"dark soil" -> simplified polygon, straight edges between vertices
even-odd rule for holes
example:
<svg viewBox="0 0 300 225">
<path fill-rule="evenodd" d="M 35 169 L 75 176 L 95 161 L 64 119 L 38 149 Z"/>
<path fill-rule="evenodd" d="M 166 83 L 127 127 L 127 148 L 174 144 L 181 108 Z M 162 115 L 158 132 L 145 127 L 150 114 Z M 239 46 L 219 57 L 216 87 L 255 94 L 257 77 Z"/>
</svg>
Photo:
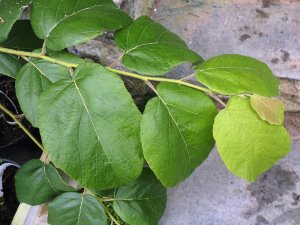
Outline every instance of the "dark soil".
<svg viewBox="0 0 300 225">
<path fill-rule="evenodd" d="M 20 108 L 17 102 L 17 101 L 15 93 L 15 88 L 14 79 L 4 76 L 0 76 L 0 99 L 0 103 L 7 107 L 10 111 L 17 114 L 15 107 L 16 107 L 18 112 L 20 112 Z M 0 118 L 0 128 L 1 126 L 0 135 L 0 148 L 2 148 L 12 144 L 23 138 L 25 135 L 23 131 L 17 126 L 19 125 L 12 125 L 6 122 L 7 119 L 7 121 L 11 121 L 13 120 L 6 115 L 2 115 L 4 116 L 4 118 Z M 30 127 L 29 123 L 25 120 L 22 121 L 25 126 L 30 129 Z M 14 105 L 13 105 L 5 95 L 6 95 L 13 101 Z M 0 117 L 2 114 L 0 110 L 0 112 Z M 2 91 L 4 94 L 1 93 Z"/>
<path fill-rule="evenodd" d="M 16 197 L 15 187 L 14 182 L 15 184 L 14 178 L 16 171 L 17 173 L 17 168 L 12 166 L 9 166 L 5 171 L 3 175 L 3 188 L 4 196 L 0 204 L 0 224 L 3 225 L 10 225 L 16 211 L 19 204 Z"/>
</svg>

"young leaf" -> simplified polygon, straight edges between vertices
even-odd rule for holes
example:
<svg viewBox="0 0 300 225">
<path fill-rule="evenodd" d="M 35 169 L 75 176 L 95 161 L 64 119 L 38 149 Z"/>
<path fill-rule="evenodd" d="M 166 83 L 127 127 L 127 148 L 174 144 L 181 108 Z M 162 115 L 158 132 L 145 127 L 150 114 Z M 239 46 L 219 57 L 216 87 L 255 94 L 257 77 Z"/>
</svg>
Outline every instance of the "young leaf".
<svg viewBox="0 0 300 225">
<path fill-rule="evenodd" d="M 19 18 L 24 8 L 29 4 L 30 0 L 13 0 L 15 1 L 9 0 L 1 0 L 0 3 L 1 3 L 0 12 L 0 43 L 6 40 L 11 29 L 13 25 Z"/>
<path fill-rule="evenodd" d="M 150 167 L 161 182 L 166 186 L 174 186 L 189 176 L 193 170 L 203 162 L 207 157 L 214 145 L 214 140 L 212 134 L 212 130 L 214 118 L 217 112 L 213 102 L 204 94 L 196 90 L 175 84 L 167 83 L 159 83 L 157 90 L 158 97 L 152 99 L 147 103 L 145 111 L 142 118 L 141 127 L 141 137 L 144 156 Z"/>
<path fill-rule="evenodd" d="M 153 173 L 149 169 L 145 169 L 142 174 L 140 178 L 136 181 L 126 186 L 118 188 L 115 197 L 114 195 L 115 200 L 113 204 L 113 208 L 123 221 L 131 225 L 157 225 L 159 220 L 164 213 L 166 205 L 167 195 L 167 191 L 156 178 Z"/>
<path fill-rule="evenodd" d="M 259 61 L 253 58 L 245 56 L 229 54 L 230 55 L 222 55 L 209 59 L 203 63 L 197 66 L 197 80 L 208 87 L 211 90 L 222 94 L 229 95 L 236 95 L 244 93 L 252 93 L 270 97 L 278 95 L 278 91 L 279 81 L 273 74 L 266 64 Z"/>
<path fill-rule="evenodd" d="M 193 63 L 193 64 L 202 62 L 203 60 L 198 54 L 188 49 L 187 45 L 175 34 L 170 32 L 160 24 L 155 22 L 146 16 L 142 16 L 133 22 L 128 28 L 124 29 L 117 33 L 115 38 L 117 46 L 123 50 L 124 50 L 124 54 L 122 58 L 122 61 L 125 67 L 146 75 L 161 75 L 166 73 L 176 66 L 182 63 L 187 62 Z"/>
<path fill-rule="evenodd" d="M 20 105 L 22 110 L 26 117 L 34 127 L 38 127 L 38 105 L 40 94 L 44 91 L 48 89 L 49 85 L 62 79 L 71 78 L 71 75 L 68 68 L 64 66 L 57 64 L 51 63 L 45 60 L 39 59 L 34 59 L 21 68 L 16 77 L 16 94 Z M 61 53 L 51 54 L 51 58 L 62 59 L 67 62 L 72 63 L 75 61 L 77 62 L 83 62 L 85 61 L 68 53 L 62 52 Z"/>
<path fill-rule="evenodd" d="M 23 62 L 21 61 L 16 57 L 12 55 L 1 53 L 0 54 L 0 74 L 3 74 L 10 77 L 15 78 L 16 75 L 22 66 L 23 64 Z"/>
<path fill-rule="evenodd" d="M 288 133 L 283 126 L 278 126 L 272 125 L 265 121 L 261 120 L 257 114 L 252 108 L 248 98 L 232 97 L 229 102 L 226 108 L 217 115 L 214 126 L 213 131 L 218 151 L 227 168 L 234 174 L 250 181 L 255 181 L 258 176 L 267 170 L 280 159 L 286 155 L 289 152 L 291 141 Z"/>
<path fill-rule="evenodd" d="M 104 30 L 117 30 L 130 24 L 132 20 L 127 14 L 114 6 L 112 0 L 100 0 L 96 1 L 92 0 L 70 0 L 66 1 L 56 0 L 35 0 L 32 7 L 31 20 L 33 28 L 38 37 L 46 40 L 46 44 L 49 49 L 56 50 L 60 50 L 89 40 L 103 33 Z"/>
<path fill-rule="evenodd" d="M 51 202 L 49 203 L 48 208 L 48 223 L 51 225 L 96 225 L 107 225 L 107 218 L 103 206 L 93 196 L 88 194 L 72 193 L 64 193 L 57 197 Z"/>
<path fill-rule="evenodd" d="M 99 65 L 91 63 L 83 63 L 74 72 L 72 80 L 68 79 L 59 81 L 51 85 L 48 90 L 42 93 L 39 105 L 39 125 L 42 138 L 45 147 L 52 162 L 76 180 L 83 186 L 96 189 L 108 189 L 129 183 L 137 178 L 142 171 L 143 163 L 139 133 L 139 127 L 141 115 L 125 87 L 123 82 L 120 77 Z"/>
<path fill-rule="evenodd" d="M 262 96 L 256 95 L 252 95 L 250 98 L 250 103 L 254 110 L 255 110 L 262 120 L 265 120 L 271 124 L 278 125 L 282 125 L 284 120 L 284 111 L 285 107 L 283 103 L 278 99 L 271 98 L 267 98 Z"/>
<path fill-rule="evenodd" d="M 15 177 L 17 197 L 19 201 L 32 205 L 38 205 L 47 202 L 51 200 L 56 196 L 64 192 L 76 191 L 75 189 L 63 181 L 59 174 L 53 166 L 49 164 L 45 164 L 41 161 L 35 159 L 28 162 L 21 167 L 18 171 Z"/>
</svg>

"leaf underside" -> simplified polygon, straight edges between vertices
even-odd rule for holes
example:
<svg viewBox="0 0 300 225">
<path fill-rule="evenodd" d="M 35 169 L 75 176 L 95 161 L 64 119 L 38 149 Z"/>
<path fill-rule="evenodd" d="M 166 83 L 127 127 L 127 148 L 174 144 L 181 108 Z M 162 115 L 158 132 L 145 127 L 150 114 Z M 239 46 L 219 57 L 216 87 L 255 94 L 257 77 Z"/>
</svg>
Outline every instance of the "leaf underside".
<svg viewBox="0 0 300 225">
<path fill-rule="evenodd" d="M 265 120 L 271 124 L 278 125 L 282 125 L 284 120 L 284 111 L 285 107 L 283 103 L 279 99 L 269 98 L 257 95 L 254 95 L 250 97 L 250 101 L 251 105 L 253 108 L 255 110 L 262 120 Z"/>
<path fill-rule="evenodd" d="M 234 174 L 250 181 L 255 181 L 258 176 L 272 167 L 275 163 L 289 152 L 291 141 L 287 131 L 283 126 L 272 125 L 267 122 L 262 120 L 252 108 L 250 102 L 249 98 L 231 97 L 227 107 L 218 114 L 215 120 L 213 131 L 218 151 L 227 168 Z"/>
</svg>

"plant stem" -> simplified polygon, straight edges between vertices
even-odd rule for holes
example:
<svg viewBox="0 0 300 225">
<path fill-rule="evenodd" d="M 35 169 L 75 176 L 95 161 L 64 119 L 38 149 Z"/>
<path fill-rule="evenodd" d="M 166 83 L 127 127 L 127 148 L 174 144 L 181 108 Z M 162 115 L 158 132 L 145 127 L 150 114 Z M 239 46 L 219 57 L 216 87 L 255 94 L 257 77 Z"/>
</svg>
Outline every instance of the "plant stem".
<svg viewBox="0 0 300 225">
<path fill-rule="evenodd" d="M 106 69 L 112 72 L 126 76 L 131 77 L 145 81 L 152 81 L 165 82 L 174 83 L 185 86 L 202 91 L 208 94 L 209 95 L 224 106 L 225 106 L 225 103 L 220 99 L 210 90 L 206 88 L 183 81 L 185 80 L 172 79 L 168 78 L 160 77 L 147 76 L 134 73 L 120 70 L 111 68 L 112 67 L 107 66 Z M 59 64 L 70 68 L 72 67 L 76 67 L 80 66 L 78 64 L 68 63 L 64 61 L 58 60 L 42 54 L 41 53 L 37 53 L 22 51 L 11 49 L 0 47 L 0 52 L 26 57 L 31 57 L 43 59 L 49 61 L 53 63 Z"/>
<path fill-rule="evenodd" d="M 111 64 L 109 64 L 110 69 L 111 68 L 115 67 L 116 63 L 117 65 L 118 63 L 121 59 L 123 56 L 123 54 L 121 54 L 118 58 L 117 56 L 117 60 L 116 58 Z"/>
<path fill-rule="evenodd" d="M 1 110 L 14 120 L 19 126 L 29 137 L 44 153 L 45 151 L 45 150 L 41 144 L 39 142 L 28 130 L 17 118 L 16 116 L 3 105 L 0 102 L 0 110 Z"/>
<path fill-rule="evenodd" d="M 152 81 L 165 82 L 174 83 L 190 87 L 207 93 L 212 93 L 209 89 L 196 85 L 179 80 L 175 79 L 166 78 L 162 77 L 156 77 L 141 75 L 133 73 L 115 69 L 108 67 L 106 67 L 106 69 L 112 72 L 117 73 L 122 75 L 131 77 L 146 81 Z"/>
<path fill-rule="evenodd" d="M 109 216 L 112 221 L 117 225 L 121 225 L 120 224 L 114 217 L 110 212 L 108 208 L 105 206 L 104 207 L 106 212 Z"/>
<path fill-rule="evenodd" d="M 46 60 L 52 62 L 56 64 L 59 64 L 68 67 L 76 67 L 79 65 L 77 64 L 67 63 L 67 62 L 55 59 L 48 56 L 44 55 L 40 53 L 38 53 L 22 51 L 11 49 L 0 47 L 0 52 L 2 52 L 15 55 L 21 56 L 38 58 Z"/>
</svg>

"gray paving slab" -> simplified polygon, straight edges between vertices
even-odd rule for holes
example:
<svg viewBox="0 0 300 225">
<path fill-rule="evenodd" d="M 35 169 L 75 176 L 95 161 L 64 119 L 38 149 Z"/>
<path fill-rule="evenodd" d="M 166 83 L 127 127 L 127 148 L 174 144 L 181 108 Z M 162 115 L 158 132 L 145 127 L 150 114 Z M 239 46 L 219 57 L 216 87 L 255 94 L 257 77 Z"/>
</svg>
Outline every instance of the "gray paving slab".
<svg viewBox="0 0 300 225">
<path fill-rule="evenodd" d="M 192 0 L 157 0 L 153 7 L 152 17 L 183 38 L 193 50 L 207 58 L 220 54 L 233 53 L 248 55 L 259 59 L 269 64 L 272 69 L 277 76 L 282 77 L 296 79 L 300 79 L 300 0 Z"/>
<path fill-rule="evenodd" d="M 300 225 L 300 140 L 293 142 L 291 153 L 283 159 L 269 171 L 259 177 L 257 181 L 253 183 L 248 182 L 231 174 L 225 167 L 215 148 L 207 160 L 198 168 L 194 172 L 188 179 L 178 186 L 169 190 L 168 195 L 167 210 L 159 225 Z"/>
</svg>

